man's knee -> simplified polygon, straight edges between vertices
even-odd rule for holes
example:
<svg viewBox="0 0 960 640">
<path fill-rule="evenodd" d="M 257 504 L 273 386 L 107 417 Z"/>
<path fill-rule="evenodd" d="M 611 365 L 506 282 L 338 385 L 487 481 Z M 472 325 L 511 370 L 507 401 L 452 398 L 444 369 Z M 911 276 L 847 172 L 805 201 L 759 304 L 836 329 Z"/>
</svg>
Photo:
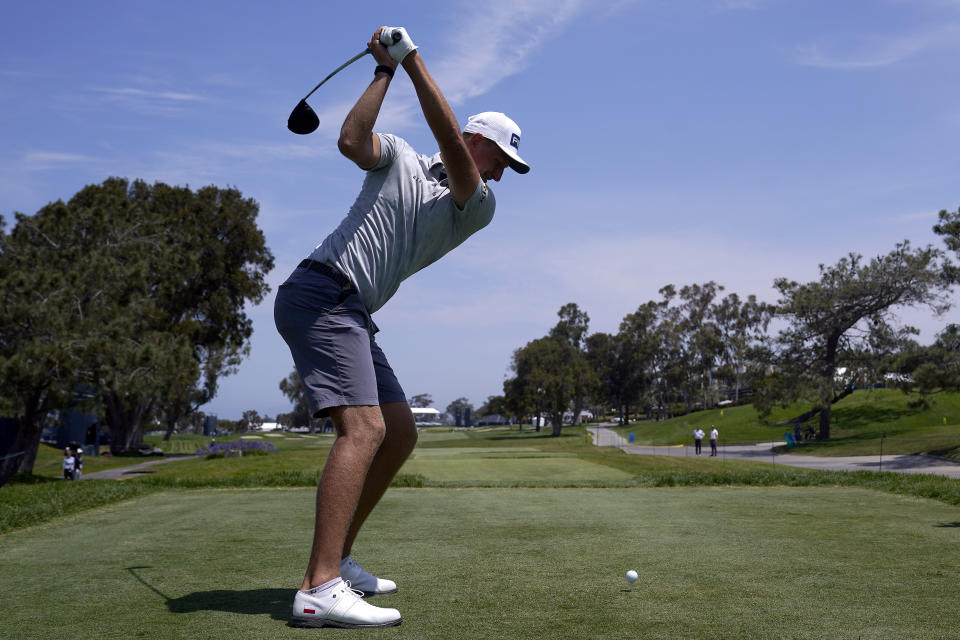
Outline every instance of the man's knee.
<svg viewBox="0 0 960 640">
<path fill-rule="evenodd" d="M 330 415 L 338 432 L 338 436 L 347 438 L 375 449 L 379 447 L 386 435 L 386 427 L 384 417 L 378 406 L 348 406 L 336 408 L 330 411 Z"/>
<path fill-rule="evenodd" d="M 383 414 L 386 424 L 386 437 L 392 449 L 405 455 L 409 455 L 415 447 L 418 439 L 418 433 L 412 412 L 406 403 L 391 403 L 382 405 Z"/>
</svg>

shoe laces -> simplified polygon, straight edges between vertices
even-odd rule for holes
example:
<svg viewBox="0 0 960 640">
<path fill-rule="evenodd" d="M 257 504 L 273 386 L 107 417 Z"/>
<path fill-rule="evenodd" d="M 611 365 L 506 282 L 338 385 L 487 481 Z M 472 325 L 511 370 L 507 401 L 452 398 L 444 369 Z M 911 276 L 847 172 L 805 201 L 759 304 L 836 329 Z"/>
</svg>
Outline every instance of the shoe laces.
<svg viewBox="0 0 960 640">
<path fill-rule="evenodd" d="M 345 585 L 345 591 L 349 591 L 353 593 L 357 598 L 363 599 L 363 592 L 352 588 L 351 580 L 342 580 Z"/>
</svg>

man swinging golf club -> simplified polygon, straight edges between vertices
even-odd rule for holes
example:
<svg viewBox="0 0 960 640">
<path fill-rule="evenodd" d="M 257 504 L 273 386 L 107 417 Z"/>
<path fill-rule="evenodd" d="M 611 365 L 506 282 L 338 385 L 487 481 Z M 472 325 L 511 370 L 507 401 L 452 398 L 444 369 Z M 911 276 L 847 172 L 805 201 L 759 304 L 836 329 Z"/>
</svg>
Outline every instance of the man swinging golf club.
<svg viewBox="0 0 960 640">
<path fill-rule="evenodd" d="M 488 112 L 469 117 L 463 131 L 404 28 L 380 27 L 367 45 L 377 63 L 374 78 L 344 120 L 338 143 L 341 153 L 367 172 L 361 191 L 346 217 L 279 288 L 275 304 L 275 323 L 291 351 L 315 416 L 330 415 L 338 432 L 318 486 L 314 540 L 305 576 L 294 600 L 292 626 L 380 627 L 399 625 L 402 617 L 396 609 L 373 606 L 360 597 L 397 592 L 396 583 L 370 575 L 352 558 L 352 545 L 359 530 L 414 447 L 418 433 L 402 388 L 374 338 L 377 328 L 371 317 L 396 291 L 403 280 L 446 254 L 491 221 L 496 202 L 486 183 L 499 180 L 507 166 L 523 174 L 530 169 L 518 154 L 521 129 L 502 113 Z M 440 147 L 434 156 L 418 155 L 401 137 L 372 131 L 398 62 L 411 79 L 427 123 Z M 389 29 L 387 43 L 381 44 L 381 32 Z"/>
</svg>

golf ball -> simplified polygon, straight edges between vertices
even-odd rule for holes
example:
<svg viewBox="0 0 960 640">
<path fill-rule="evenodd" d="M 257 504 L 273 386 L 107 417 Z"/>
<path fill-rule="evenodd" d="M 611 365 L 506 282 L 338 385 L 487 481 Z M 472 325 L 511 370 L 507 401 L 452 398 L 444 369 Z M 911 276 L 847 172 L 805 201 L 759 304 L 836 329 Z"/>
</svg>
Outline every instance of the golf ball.
<svg viewBox="0 0 960 640">
<path fill-rule="evenodd" d="M 626 578 L 628 582 L 632 583 L 638 580 L 638 575 L 637 571 L 633 570 L 628 570 L 626 573 Z"/>
</svg>

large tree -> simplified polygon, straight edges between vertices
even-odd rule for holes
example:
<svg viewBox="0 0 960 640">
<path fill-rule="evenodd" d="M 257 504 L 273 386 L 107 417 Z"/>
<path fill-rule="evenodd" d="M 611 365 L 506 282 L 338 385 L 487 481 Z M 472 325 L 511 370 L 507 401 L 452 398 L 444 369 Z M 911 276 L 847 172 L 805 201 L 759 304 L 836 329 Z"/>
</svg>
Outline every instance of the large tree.
<svg viewBox="0 0 960 640">
<path fill-rule="evenodd" d="M 32 218 L 16 213 L 17 224 L 8 236 L 5 232 L 4 220 L 0 217 L 0 416 L 11 419 L 3 423 L 8 431 L 1 439 L 9 444 L 0 457 L 0 486 L 16 471 L 32 472 L 46 416 L 55 409 L 69 407 L 81 382 L 82 333 L 75 319 L 74 288 L 64 273 L 71 256 L 50 254 L 42 234 Z"/>
<path fill-rule="evenodd" d="M 31 216 L 16 214 L 17 225 L 4 244 L 3 262 L 4 294 L 16 306 L 31 308 L 47 344 L 18 336 L 15 326 L 2 323 L 5 366 L 26 374 L 44 352 L 58 351 L 57 404 L 66 409 L 62 396 L 82 382 L 95 389 L 102 404 L 102 416 L 111 433 L 111 448 L 115 453 L 138 446 L 147 422 L 160 414 L 172 422 L 213 398 L 219 377 L 233 371 L 247 352 L 253 325 L 243 310 L 246 304 L 259 302 L 268 290 L 265 278 L 274 261 L 256 224 L 258 205 L 235 190 L 206 187 L 194 192 L 187 188 L 110 178 L 101 184 L 85 187 L 66 203 L 57 200 Z M 27 416 L 27 404 L 20 400 L 19 415 Z M 31 394 L 20 389 L 15 396 L 25 401 Z M 14 390 L 4 383 L 4 397 Z"/>
<path fill-rule="evenodd" d="M 541 410 L 547 411 L 552 425 L 552 435 L 557 436 L 561 434 L 564 413 L 573 405 L 578 394 L 582 393 L 582 389 L 593 389 L 597 386 L 596 375 L 583 352 L 577 350 L 569 341 L 548 336 L 530 342 L 514 352 L 511 367 L 514 377 L 504 384 L 507 405 L 532 404 L 536 407 L 538 416 Z M 524 400 L 510 399 L 515 394 Z"/>
<path fill-rule="evenodd" d="M 739 402 L 745 375 L 748 381 L 755 379 L 763 373 L 761 354 L 767 343 L 767 329 L 775 311 L 774 306 L 757 300 L 756 296 L 751 294 L 743 300 L 735 293 L 731 293 L 714 306 L 713 315 L 721 339 L 720 364 L 720 372 L 733 386 L 733 402 Z"/>
<path fill-rule="evenodd" d="M 712 281 L 701 285 L 695 284 L 682 287 L 679 292 L 680 302 L 680 328 L 687 345 L 687 351 L 692 366 L 688 380 L 695 387 L 688 390 L 686 397 L 690 398 L 697 391 L 704 409 L 710 409 L 715 403 L 713 372 L 722 356 L 723 348 L 722 333 L 716 321 L 714 300 L 724 287 Z"/>
<path fill-rule="evenodd" d="M 567 303 L 558 312 L 559 321 L 548 334 L 550 338 L 569 344 L 576 353 L 574 367 L 570 370 L 574 378 L 573 396 L 571 409 L 573 414 L 572 422 L 576 424 L 589 396 L 597 391 L 599 385 L 596 373 L 587 366 L 585 348 L 585 341 L 589 327 L 589 315 L 580 309 L 576 303 Z"/>
<path fill-rule="evenodd" d="M 851 373 L 861 370 L 875 357 L 888 357 L 892 346 L 901 342 L 915 329 L 894 326 L 893 312 L 896 308 L 925 305 L 941 313 L 950 307 L 945 295 L 947 286 L 942 277 L 942 252 L 931 247 L 913 250 L 906 240 L 888 254 L 865 261 L 860 255 L 851 253 L 833 266 L 820 265 L 820 280 L 803 284 L 783 278 L 777 279 L 774 284 L 780 293 L 778 315 L 788 324 L 777 336 L 776 372 L 766 378 L 764 392 L 754 399 L 762 413 L 768 413 L 773 406 L 796 400 L 808 400 L 812 409 L 794 420 L 803 420 L 819 414 L 819 439 L 830 438 L 831 405 L 852 391 L 857 381 L 855 375 L 839 376 L 839 370 L 845 367 Z"/>
</svg>

